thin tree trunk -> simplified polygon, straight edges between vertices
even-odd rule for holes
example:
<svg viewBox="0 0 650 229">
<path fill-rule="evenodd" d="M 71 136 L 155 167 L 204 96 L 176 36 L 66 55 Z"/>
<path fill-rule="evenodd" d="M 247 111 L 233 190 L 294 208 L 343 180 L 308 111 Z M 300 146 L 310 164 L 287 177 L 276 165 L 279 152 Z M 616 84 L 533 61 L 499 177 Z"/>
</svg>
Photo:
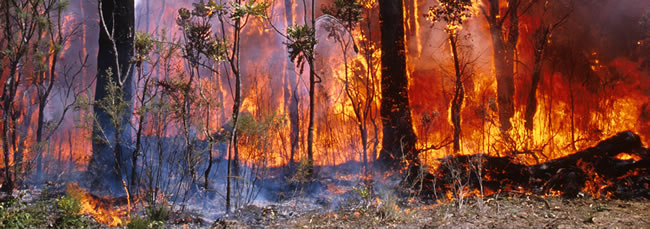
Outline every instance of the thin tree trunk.
<svg viewBox="0 0 650 229">
<path fill-rule="evenodd" d="M 308 64 L 310 69 L 309 73 L 310 83 L 309 98 L 310 96 L 309 107 L 309 116 L 308 133 L 307 140 L 308 172 L 309 177 L 313 177 L 313 163 L 314 165 L 313 156 L 313 146 L 315 127 L 314 129 L 315 101 L 315 87 L 316 81 L 314 65 L 314 57 L 312 51 L 312 55 L 308 57 Z M 315 30 L 315 2 L 316 1 L 312 0 L 311 5 L 311 28 Z M 314 50 L 314 46 L 312 46 L 310 50 Z"/>
<path fill-rule="evenodd" d="M 531 87 L 528 96 L 525 114 L 525 126 L 527 130 L 532 130 L 534 125 L 533 120 L 535 114 L 537 110 L 537 103 L 536 94 L 539 83 L 541 81 L 542 69 L 543 52 L 546 42 L 546 36 L 544 36 L 543 40 L 537 42 L 536 48 L 534 52 L 535 60 L 533 72 L 531 80 Z M 541 42 L 542 44 L 538 43 Z"/>
<path fill-rule="evenodd" d="M 299 102 L 299 98 L 297 94 L 297 84 L 296 75 L 294 71 L 295 65 L 287 63 L 287 69 L 286 69 L 284 90 L 285 96 L 285 104 L 288 104 L 290 127 L 290 150 L 289 167 L 293 169 L 295 162 L 295 157 L 298 153 L 300 128 L 298 106 Z M 292 25 L 293 14 L 292 1 L 288 0 L 284 0 L 285 8 L 285 20 L 288 28 Z"/>
<path fill-rule="evenodd" d="M 226 204 L 226 213 L 230 213 L 231 211 L 232 186 L 233 170 L 236 170 L 238 162 L 238 141 L 237 137 L 238 133 L 237 126 L 240 113 L 242 84 L 240 68 L 240 44 L 241 22 L 238 17 L 235 21 L 233 31 L 234 34 L 233 39 L 233 44 L 232 55 L 229 60 L 233 74 L 235 77 L 235 94 L 233 106 L 232 123 L 232 132 L 229 146 L 227 171 Z M 242 0 L 238 0 L 239 4 Z M 233 153 L 235 154 L 233 159 Z"/>
<path fill-rule="evenodd" d="M 460 149 L 461 120 L 460 112 L 464 98 L 464 90 L 461 79 L 461 72 L 457 49 L 457 44 L 458 40 L 457 38 L 457 34 L 450 34 L 449 39 L 451 46 L 454 62 L 456 81 L 456 87 L 454 97 L 452 103 L 452 112 L 451 117 L 454 129 L 453 148 L 456 154 Z"/>
</svg>

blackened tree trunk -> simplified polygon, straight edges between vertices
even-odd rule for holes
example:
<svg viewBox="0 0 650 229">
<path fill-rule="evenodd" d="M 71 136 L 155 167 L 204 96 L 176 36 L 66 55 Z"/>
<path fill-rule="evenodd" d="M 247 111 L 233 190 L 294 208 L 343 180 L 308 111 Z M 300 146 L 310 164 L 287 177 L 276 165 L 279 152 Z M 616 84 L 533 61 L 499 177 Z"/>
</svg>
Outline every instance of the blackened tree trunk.
<svg viewBox="0 0 650 229">
<path fill-rule="evenodd" d="M 548 43 L 547 41 L 550 33 L 550 27 L 542 26 L 542 28 L 539 28 L 536 32 L 535 50 L 533 51 L 534 55 L 534 67 L 533 69 L 531 87 L 528 95 L 526 108 L 525 115 L 525 126 L 527 130 L 533 130 L 533 120 L 534 116 L 537 111 L 537 103 L 536 94 L 539 83 L 541 79 L 542 74 L 543 60 L 544 51 Z"/>
<path fill-rule="evenodd" d="M 284 84 L 285 104 L 288 104 L 289 108 L 290 132 L 290 144 L 291 148 L 290 151 L 289 166 L 293 169 L 295 156 L 298 155 L 300 130 L 299 116 L 298 105 L 300 100 L 296 92 L 298 87 L 297 81 L 297 77 L 295 73 L 295 66 L 287 62 L 287 66 Z M 293 16 L 292 1 L 288 0 L 284 0 L 285 8 L 285 20 L 287 27 L 292 26 L 293 21 Z"/>
<path fill-rule="evenodd" d="M 97 66 L 97 79 L 95 95 L 95 103 L 104 100 L 108 95 L 107 85 L 109 84 L 108 71 L 110 69 L 112 81 L 122 88 L 122 99 L 129 105 L 127 109 L 131 109 L 132 95 L 132 65 L 131 60 L 133 55 L 134 25 L 135 20 L 134 13 L 134 0 L 99 0 L 100 17 L 99 26 L 100 33 Z M 117 128 L 111 116 L 104 108 L 94 105 L 94 114 L 97 120 L 93 128 L 93 153 L 88 166 L 88 172 L 91 187 L 97 190 L 108 190 L 114 193 L 123 193 L 121 174 L 126 174 L 122 171 L 129 171 L 125 167 L 128 156 L 121 153 L 129 151 L 125 148 L 129 138 L 129 132 L 125 125 L 121 128 Z M 122 119 L 123 125 L 130 120 L 130 111 L 125 111 Z"/>
<path fill-rule="evenodd" d="M 458 42 L 458 35 L 455 31 L 448 35 L 452 51 L 454 62 L 456 82 L 455 81 L 456 86 L 454 96 L 452 103 L 451 112 L 452 110 L 451 117 L 454 129 L 453 142 L 453 149 L 455 153 L 460 151 L 461 122 L 461 113 L 462 104 L 464 100 L 464 90 L 461 77 L 462 73 L 460 67 L 460 62 L 458 56 L 457 48 Z"/>
<path fill-rule="evenodd" d="M 408 93 L 408 81 L 406 73 L 405 39 L 404 37 L 403 4 L 402 0 L 379 0 L 381 36 L 381 46 L 382 54 L 381 59 L 382 75 L 381 79 L 382 97 L 380 111 L 383 127 L 383 131 L 382 148 L 379 154 L 379 161 L 390 167 L 395 167 L 404 159 L 408 161 L 415 161 L 417 158 L 417 153 L 415 149 L 416 137 L 412 127 Z"/>
<path fill-rule="evenodd" d="M 540 27 L 536 29 L 533 38 L 533 48 L 534 64 L 531 82 L 531 87 L 528 95 L 525 114 L 525 126 L 527 130 L 532 130 L 534 126 L 533 119 L 537 111 L 537 106 L 538 102 L 536 96 L 539 84 L 542 78 L 543 62 L 546 49 L 550 43 L 551 34 L 553 30 L 563 24 L 571 14 L 572 10 L 570 7 L 566 14 L 558 19 L 554 24 L 548 24 L 544 23 L 544 18 L 540 24 Z M 548 11 L 548 4 L 545 3 L 542 16 Z"/>
<path fill-rule="evenodd" d="M 512 126 L 510 120 L 514 115 L 514 94 L 515 90 L 514 83 L 514 68 L 516 49 L 519 34 L 518 27 L 518 8 L 520 4 L 520 0 L 508 0 L 508 6 L 506 11 L 500 10 L 500 0 L 489 0 L 489 9 L 487 12 L 484 7 L 482 10 L 488 22 L 493 44 L 494 64 L 497 82 L 497 98 L 499 118 L 502 131 L 508 131 Z M 508 27 L 504 29 L 504 24 L 507 18 Z"/>
<path fill-rule="evenodd" d="M 313 177 L 313 150 L 313 146 L 315 127 L 314 119 L 315 111 L 315 93 L 316 77 L 314 61 L 314 57 L 315 43 L 312 43 L 310 49 L 312 52 L 307 57 L 307 61 L 310 69 L 309 72 L 310 85 L 309 90 L 309 119 L 307 141 L 308 173 L 309 177 Z M 311 0 L 311 28 L 315 30 L 315 0 Z M 305 24 L 307 21 L 305 18 Z"/>
</svg>

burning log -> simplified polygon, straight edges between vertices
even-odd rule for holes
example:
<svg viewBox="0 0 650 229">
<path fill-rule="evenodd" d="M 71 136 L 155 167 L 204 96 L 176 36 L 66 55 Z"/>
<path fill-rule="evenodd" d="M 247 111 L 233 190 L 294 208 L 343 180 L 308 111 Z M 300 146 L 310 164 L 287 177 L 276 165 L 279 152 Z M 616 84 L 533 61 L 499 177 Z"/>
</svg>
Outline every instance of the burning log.
<svg viewBox="0 0 650 229">
<path fill-rule="evenodd" d="M 619 198 L 623 199 L 636 198 L 650 198 L 650 157 L 649 150 L 643 146 L 639 136 L 629 131 L 625 131 L 603 141 L 591 148 L 566 156 L 535 165 L 526 165 L 519 162 L 513 157 L 497 157 L 485 155 L 465 155 L 445 158 L 435 174 L 428 174 L 423 177 L 421 185 L 429 192 L 427 194 L 439 197 L 454 191 L 467 190 L 463 193 L 468 193 L 472 190 L 479 189 L 488 196 L 491 192 L 508 191 L 514 190 L 542 195 L 551 194 L 560 194 L 566 197 L 575 197 L 582 192 L 596 197 Z"/>
</svg>

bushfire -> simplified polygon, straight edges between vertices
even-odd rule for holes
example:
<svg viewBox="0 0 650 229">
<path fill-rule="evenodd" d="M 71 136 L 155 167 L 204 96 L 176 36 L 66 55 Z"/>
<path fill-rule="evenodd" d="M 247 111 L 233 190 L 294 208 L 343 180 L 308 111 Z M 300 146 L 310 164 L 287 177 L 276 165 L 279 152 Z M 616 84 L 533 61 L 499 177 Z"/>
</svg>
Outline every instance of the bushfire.
<svg viewBox="0 0 650 229">
<path fill-rule="evenodd" d="M 650 198 L 650 30 L 650 5 L 643 1 L 539 0 L 313 0 L 309 1 L 229 0 L 161 0 L 97 1 L 18 0 L 0 5 L 0 110 L 2 190 L 8 194 L 53 182 L 81 199 L 81 212 L 108 226 L 123 226 L 145 206 L 165 206 L 174 211 L 197 211 L 211 220 L 253 203 L 280 200 L 291 191 L 343 195 L 354 189 L 343 186 L 358 182 L 409 187 L 407 192 L 426 199 L 453 200 L 511 192 L 572 198 L 587 195 L 597 198 Z M 381 206 L 381 198 L 368 198 L 368 206 Z"/>
</svg>

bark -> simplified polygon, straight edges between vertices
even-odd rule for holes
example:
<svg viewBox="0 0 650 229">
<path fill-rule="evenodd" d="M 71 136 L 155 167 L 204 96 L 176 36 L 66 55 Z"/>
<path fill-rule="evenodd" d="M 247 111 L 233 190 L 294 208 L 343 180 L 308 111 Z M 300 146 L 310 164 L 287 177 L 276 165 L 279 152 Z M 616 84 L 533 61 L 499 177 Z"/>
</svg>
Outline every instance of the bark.
<svg viewBox="0 0 650 229">
<path fill-rule="evenodd" d="M 439 195 L 443 194 L 450 190 L 456 180 L 450 179 L 452 173 L 459 173 L 463 183 L 468 185 L 470 189 L 479 188 L 481 184 L 490 190 L 511 190 L 522 189 L 541 195 L 547 194 L 552 190 L 561 191 L 564 197 L 576 197 L 580 191 L 584 190 L 590 193 L 602 193 L 609 192 L 613 198 L 629 198 L 650 197 L 650 192 L 647 188 L 650 182 L 647 178 L 650 176 L 650 152 L 642 144 L 639 136 L 629 131 L 625 131 L 600 142 L 594 147 L 536 165 L 529 165 L 522 164 L 512 157 L 496 157 L 485 155 L 465 155 L 441 159 L 442 164 L 435 174 L 427 174 L 423 185 L 427 186 L 425 190 L 433 191 Z M 614 157 L 621 153 L 626 153 L 638 157 L 640 161 L 622 160 Z M 593 183 L 595 179 L 603 185 L 587 186 L 589 181 Z M 480 167 L 475 165 L 478 158 Z M 532 152 L 514 152 L 518 153 L 534 153 Z M 433 181 L 438 182 L 432 187 Z"/>
<path fill-rule="evenodd" d="M 298 153 L 300 128 L 298 106 L 299 102 L 299 98 L 296 93 L 297 91 L 297 83 L 295 71 L 295 65 L 291 64 L 287 64 L 287 69 L 286 69 L 284 90 L 285 98 L 285 104 L 288 104 L 289 108 L 290 132 L 290 144 L 291 146 L 290 151 L 289 166 L 293 167 L 295 163 L 294 159 Z M 289 0 L 284 0 L 285 8 L 285 19 L 287 27 L 290 27 L 292 24 L 293 15 L 292 2 Z"/>
<path fill-rule="evenodd" d="M 232 186 L 232 181 L 233 176 L 238 176 L 238 123 L 242 99 L 242 83 L 240 67 L 240 47 L 242 26 L 241 19 L 236 18 L 234 22 L 233 35 L 233 43 L 231 55 L 229 59 L 231 70 L 235 78 L 235 93 L 232 114 L 232 129 L 229 147 L 227 170 L 226 211 L 229 214 L 231 210 Z M 241 4 L 241 0 L 236 1 Z M 223 29 L 223 20 L 222 23 L 222 33 Z"/>
<path fill-rule="evenodd" d="M 133 55 L 134 23 L 134 0 L 100 0 L 101 10 L 104 22 L 100 19 L 99 26 L 100 30 L 95 97 L 96 102 L 101 101 L 108 96 L 106 88 L 108 81 L 106 71 L 111 68 L 113 81 L 118 82 L 122 81 L 123 100 L 131 105 L 132 99 L 132 74 L 130 61 Z M 129 133 L 127 128 L 115 128 L 112 124 L 112 117 L 102 108 L 95 106 L 94 113 L 98 122 L 93 128 L 93 152 L 88 167 L 88 174 L 93 190 L 107 190 L 113 193 L 123 193 L 121 171 L 123 166 L 128 164 L 121 159 L 129 158 L 121 152 L 130 152 L 125 149 Z M 124 116 L 123 121 L 127 123 L 130 119 L 129 114 Z M 108 142 L 101 141 L 102 136 L 108 137 Z M 106 31 L 112 32 L 112 42 L 111 37 Z M 130 114 L 131 110 L 124 112 Z M 107 29 L 103 29 L 105 24 Z M 103 136 L 101 131 L 105 133 Z"/>
<path fill-rule="evenodd" d="M 390 167 L 396 167 L 403 158 L 408 161 L 415 161 L 417 158 L 417 153 L 415 149 L 416 136 L 413 130 L 412 125 L 408 93 L 408 82 L 406 70 L 405 42 L 404 33 L 403 10 L 403 2 L 400 0 L 379 0 L 381 36 L 381 46 L 382 52 L 381 61 L 382 73 L 381 80 L 382 98 L 380 110 L 380 114 L 383 126 L 383 131 L 382 148 L 379 154 L 379 161 Z"/>
<path fill-rule="evenodd" d="M 462 73 L 461 72 L 457 49 L 458 39 L 457 34 L 450 34 L 449 39 L 453 55 L 455 71 L 456 81 L 456 87 L 451 109 L 452 113 L 451 116 L 452 122 L 454 129 L 453 142 L 453 146 L 454 152 L 458 152 L 460 149 L 461 120 L 460 112 L 464 98 L 464 90 L 461 77 Z"/>
<path fill-rule="evenodd" d="M 41 177 L 42 168 L 43 152 L 43 148 L 39 146 L 41 146 L 43 140 L 44 118 L 44 111 L 53 88 L 54 84 L 56 68 L 57 64 L 59 51 L 52 53 L 51 59 L 52 61 L 49 72 L 49 79 L 47 80 L 48 84 L 46 88 L 39 87 L 38 98 L 38 116 L 36 136 L 36 144 L 40 145 L 36 148 L 37 168 L 37 175 Z M 58 36 L 54 42 L 63 46 L 62 21 L 61 23 L 62 13 L 59 9 L 57 17 L 57 30 Z M 50 33 L 54 33 L 52 30 Z"/>
<path fill-rule="evenodd" d="M 14 61 L 15 64 L 10 65 L 10 74 L 4 88 L 2 96 L 3 109 L 2 118 L 2 141 L 4 165 L 4 170 L 5 174 L 2 190 L 10 194 L 14 187 L 14 181 L 13 181 L 9 162 L 11 154 L 11 150 L 12 136 L 15 131 L 15 123 L 12 122 L 13 118 L 12 117 L 14 102 L 18 84 L 18 80 L 15 79 L 16 75 L 17 62 L 18 61 Z"/>
<path fill-rule="evenodd" d="M 519 34 L 518 27 L 518 12 L 519 0 L 508 0 L 507 13 L 501 14 L 499 0 L 490 0 L 489 7 L 489 12 L 483 10 L 489 25 L 493 44 L 494 64 L 497 82 L 497 98 L 499 118 L 502 131 L 508 131 L 512 126 L 510 120 L 514 115 L 514 94 L 515 90 L 514 83 L 514 66 L 517 42 Z M 504 29 L 504 22 L 508 18 L 508 27 Z"/>
<path fill-rule="evenodd" d="M 542 73 L 544 49 L 546 48 L 548 36 L 550 32 L 549 28 L 544 26 L 537 31 L 539 35 L 538 39 L 535 41 L 534 60 L 534 66 L 531 81 L 531 87 L 528 96 L 525 114 L 525 127 L 529 130 L 533 130 L 533 119 L 535 114 L 537 110 L 537 102 L 536 95 L 537 89 L 541 80 Z"/>
<path fill-rule="evenodd" d="M 309 96 L 309 115 L 308 134 L 307 138 L 308 174 L 309 178 L 313 176 L 313 146 L 315 127 L 314 128 L 315 102 L 315 91 L 316 79 L 314 65 L 314 45 L 312 45 L 311 50 L 312 50 L 311 55 L 307 57 L 308 64 L 310 69 L 309 72 L 310 85 Z M 315 1 L 313 0 L 311 2 L 311 28 L 315 30 Z"/>
</svg>

